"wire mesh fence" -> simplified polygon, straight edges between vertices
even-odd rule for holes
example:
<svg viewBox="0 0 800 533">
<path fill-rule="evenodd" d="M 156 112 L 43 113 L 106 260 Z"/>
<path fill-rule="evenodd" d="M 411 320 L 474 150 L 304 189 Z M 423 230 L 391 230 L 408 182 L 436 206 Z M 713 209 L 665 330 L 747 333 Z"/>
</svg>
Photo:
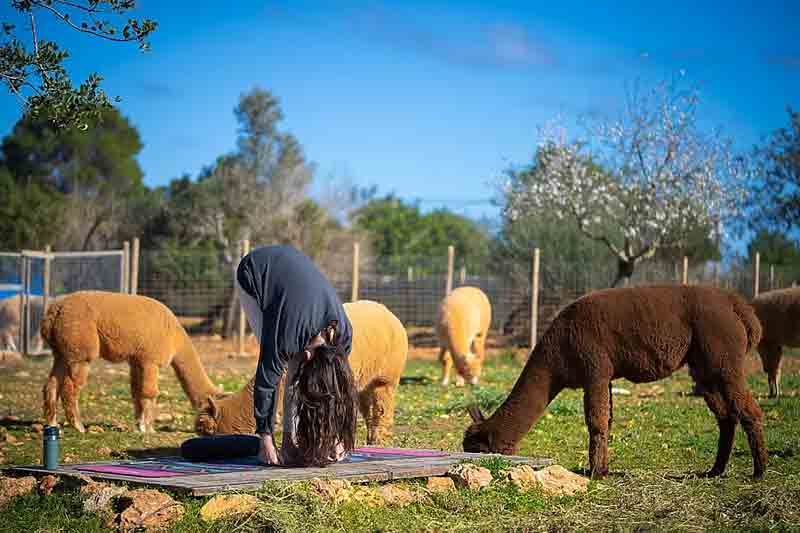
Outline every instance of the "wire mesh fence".
<svg viewBox="0 0 800 533">
<path fill-rule="evenodd" d="M 456 257 L 450 269 L 447 255 L 410 257 L 394 260 L 380 260 L 368 254 L 354 258 L 354 250 L 345 248 L 334 254 L 311 256 L 334 286 L 343 301 L 349 301 L 354 297 L 382 302 L 409 328 L 429 328 L 428 334 L 412 336 L 412 342 L 436 342 L 433 332 L 442 299 L 446 296 L 449 278 L 451 287 L 473 286 L 485 291 L 492 305 L 492 325 L 494 344 L 529 345 L 532 331 L 532 297 L 536 294 L 536 332 L 541 336 L 560 309 L 581 295 L 611 286 L 617 275 L 617 263 L 607 258 L 586 263 L 559 261 L 542 251 L 538 274 L 534 278 L 532 261 L 512 265 L 487 262 L 471 265 Z M 52 298 L 85 288 L 127 293 L 131 284 L 125 279 L 129 270 L 135 272 L 139 293 L 164 302 L 193 332 L 235 333 L 232 323 L 239 315 L 233 280 L 237 261 L 213 248 L 144 250 L 138 256 L 138 268 L 131 268 L 124 250 L 90 253 L 58 253 L 27 256 L 27 274 L 23 276 L 25 256 L 21 254 L 1 253 L 0 261 L 0 332 L 12 331 L 0 341 L 18 347 L 23 344 L 19 323 L 19 294 L 27 294 L 30 324 L 26 338 L 30 347 L 41 342 L 36 337 L 43 310 L 42 297 Z M 646 260 L 637 265 L 626 285 L 633 286 L 688 283 L 727 287 L 750 299 L 756 290 L 764 291 L 792 285 L 795 274 L 790 269 L 760 264 L 756 288 L 754 262 L 723 266 L 717 262 L 697 262 L 688 260 Z"/>
</svg>

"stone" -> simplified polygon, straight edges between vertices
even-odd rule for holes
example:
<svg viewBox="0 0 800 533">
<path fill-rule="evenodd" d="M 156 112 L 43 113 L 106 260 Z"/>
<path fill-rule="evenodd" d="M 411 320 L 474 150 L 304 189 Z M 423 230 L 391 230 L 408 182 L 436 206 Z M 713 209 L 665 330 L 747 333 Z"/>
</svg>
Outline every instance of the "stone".
<svg viewBox="0 0 800 533">
<path fill-rule="evenodd" d="M 125 487 L 101 482 L 96 482 L 89 480 L 85 485 L 81 486 L 80 492 L 83 502 L 83 511 L 90 514 L 111 513 L 111 508 L 110 504 L 113 498 L 124 494 L 128 491 Z"/>
<path fill-rule="evenodd" d="M 106 456 L 110 456 L 113 452 L 113 450 L 109 447 L 105 446 L 97 449 L 98 454 Z"/>
<path fill-rule="evenodd" d="M 101 426 L 95 425 L 92 425 L 88 426 L 87 431 L 94 434 L 104 433 L 105 431 Z"/>
<path fill-rule="evenodd" d="M 612 387 L 611 392 L 612 395 L 629 395 L 632 393 L 628 390 L 620 387 Z"/>
<path fill-rule="evenodd" d="M 166 413 L 161 413 L 156 417 L 156 421 L 160 423 L 164 423 L 173 421 L 174 418 L 172 414 Z"/>
<path fill-rule="evenodd" d="M 455 484 L 452 478 L 448 477 L 431 477 L 427 479 L 427 483 L 426 488 L 431 492 L 444 492 L 456 489 L 455 488 Z"/>
<path fill-rule="evenodd" d="M 345 480 L 332 480 L 315 478 L 310 481 L 310 485 L 313 490 L 322 497 L 336 503 L 341 503 L 347 501 L 351 498 L 351 485 L 349 481 Z"/>
<path fill-rule="evenodd" d="M 448 476 L 452 478 L 458 487 L 465 487 L 471 490 L 479 490 L 488 486 L 491 482 L 493 478 L 491 472 L 486 468 L 470 463 L 462 463 L 451 468 L 448 472 Z"/>
<path fill-rule="evenodd" d="M 40 434 L 42 433 L 44 428 L 43 424 L 37 423 L 33 423 L 30 427 L 33 432 Z"/>
<path fill-rule="evenodd" d="M 257 497 L 247 494 L 239 495 L 218 495 L 209 500 L 200 510 L 200 516 L 206 522 L 213 522 L 220 519 L 242 514 L 248 514 L 254 511 L 258 506 L 260 501 Z"/>
<path fill-rule="evenodd" d="M 378 492 L 387 505 L 396 505 L 400 507 L 404 507 L 419 500 L 419 496 L 406 488 L 397 485 L 387 484 L 379 487 Z"/>
<path fill-rule="evenodd" d="M 167 494 L 151 489 L 139 489 L 130 491 L 119 497 L 120 502 L 125 509 L 114 517 L 110 524 L 122 531 L 130 531 L 142 529 L 146 531 L 154 531 L 166 528 L 181 518 L 184 513 L 183 506 Z"/>
<path fill-rule="evenodd" d="M 49 496 L 52 492 L 58 481 L 55 475 L 47 475 L 40 480 L 38 486 L 38 490 L 41 495 L 45 496 Z"/>
<path fill-rule="evenodd" d="M 515 485 L 524 491 L 538 486 L 547 495 L 573 495 L 579 492 L 584 492 L 588 489 L 589 479 L 573 473 L 558 465 L 553 465 L 540 470 L 535 470 L 529 465 L 519 465 L 506 471 L 507 478 Z"/>
<path fill-rule="evenodd" d="M 23 478 L 0 477 L 0 509 L 14 498 L 28 494 L 34 491 L 37 486 L 36 478 L 32 476 L 21 477 Z"/>
</svg>

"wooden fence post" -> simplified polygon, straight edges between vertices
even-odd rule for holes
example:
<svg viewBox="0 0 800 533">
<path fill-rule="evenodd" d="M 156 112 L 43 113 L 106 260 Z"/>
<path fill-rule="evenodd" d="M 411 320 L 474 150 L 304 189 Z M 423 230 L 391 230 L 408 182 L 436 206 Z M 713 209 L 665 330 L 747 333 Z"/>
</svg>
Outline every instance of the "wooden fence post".
<svg viewBox="0 0 800 533">
<path fill-rule="evenodd" d="M 130 287 L 130 294 L 136 295 L 138 291 L 139 264 L 140 250 L 140 241 L 138 237 L 133 239 L 131 262 Z"/>
<path fill-rule="evenodd" d="M 359 296 L 360 272 L 360 244 L 357 242 L 353 242 L 352 261 L 352 269 L 351 273 L 352 277 L 351 282 L 351 302 L 357 301 Z"/>
<path fill-rule="evenodd" d="M 684 255 L 683 260 L 683 267 L 682 284 L 684 285 L 688 285 L 688 257 Z"/>
<path fill-rule="evenodd" d="M 454 255 L 454 246 L 450 245 L 448 248 L 448 265 L 446 285 L 446 295 L 452 291 L 453 281 Z"/>
<path fill-rule="evenodd" d="M 240 307 L 238 330 L 239 328 L 238 343 L 238 352 L 240 356 L 245 354 L 244 346 L 245 344 L 246 324 L 246 316 L 241 302 L 241 298 L 239 298 Z M 250 245 L 249 240 L 246 239 L 241 242 L 240 252 L 241 251 L 239 260 L 243 259 L 250 251 Z"/>
<path fill-rule="evenodd" d="M 129 293 L 130 265 L 130 241 L 123 241 L 123 264 L 122 283 L 121 292 L 125 293 Z"/>
<path fill-rule="evenodd" d="M 461 286 L 465 285 L 466 279 L 466 267 L 462 266 L 459 273 L 460 283 Z"/>
<path fill-rule="evenodd" d="M 530 303 L 531 315 L 531 325 L 530 323 L 531 333 L 530 341 L 531 351 L 535 346 L 537 341 L 538 315 L 539 287 L 540 261 L 540 249 L 535 247 L 532 262 L 531 299 Z"/>
<path fill-rule="evenodd" d="M 759 294 L 760 260 L 760 253 L 756 252 L 754 257 L 753 276 L 753 298 L 757 297 Z"/>
<path fill-rule="evenodd" d="M 413 267 L 411 267 L 409 266 L 407 270 L 407 280 L 408 282 L 412 282 L 413 280 Z"/>
</svg>

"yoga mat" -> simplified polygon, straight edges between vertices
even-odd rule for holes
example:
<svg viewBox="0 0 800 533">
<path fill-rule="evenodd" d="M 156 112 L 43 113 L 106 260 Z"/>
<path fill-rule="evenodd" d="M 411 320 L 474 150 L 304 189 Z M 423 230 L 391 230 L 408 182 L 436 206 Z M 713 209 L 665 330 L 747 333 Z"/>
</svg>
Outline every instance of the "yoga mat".
<svg viewBox="0 0 800 533">
<path fill-rule="evenodd" d="M 397 448 L 386 448 L 364 447 L 354 448 L 353 452 L 378 455 L 389 455 L 413 457 L 441 457 L 449 455 L 447 452 L 443 452 L 432 450 L 403 449 Z"/>
</svg>

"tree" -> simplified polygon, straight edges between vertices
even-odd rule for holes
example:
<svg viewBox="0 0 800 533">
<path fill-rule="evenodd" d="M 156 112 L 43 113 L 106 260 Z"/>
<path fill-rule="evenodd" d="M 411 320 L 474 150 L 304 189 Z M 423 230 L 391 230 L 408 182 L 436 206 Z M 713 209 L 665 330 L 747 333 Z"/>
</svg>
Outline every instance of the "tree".
<svg viewBox="0 0 800 533">
<path fill-rule="evenodd" d="M 87 133 L 72 129 L 57 129 L 46 117 L 27 115 L 19 120 L 10 135 L 4 139 L 0 148 L 3 163 L 20 187 L 35 186 L 59 195 L 66 205 L 65 224 L 61 229 L 61 247 L 87 249 L 94 247 L 103 247 L 116 241 L 116 231 L 126 215 L 129 198 L 143 195 L 145 190 L 141 169 L 136 158 L 142 147 L 138 131 L 115 108 L 103 112 L 102 116 Z"/>
<path fill-rule="evenodd" d="M 11 0 L 10 5 L 16 12 L 16 17 L 29 26 L 30 49 L 17 33 L 17 26 L 13 20 L 2 20 L 2 40 L 0 44 L 0 77 L 10 92 L 17 97 L 28 115 L 47 118 L 56 127 L 70 126 L 85 129 L 98 120 L 112 105 L 100 86 L 102 78 L 94 72 L 76 89 L 72 83 L 63 63 L 70 55 L 55 42 L 42 39 L 37 26 L 37 18 L 41 12 L 77 31 L 113 42 L 136 42 L 142 51 L 150 49 L 147 39 L 157 26 L 155 21 L 129 18 L 123 27 L 109 19 L 120 19 L 128 12 L 135 9 L 136 0 Z"/>
<path fill-rule="evenodd" d="M 715 238 L 721 233 L 724 222 L 738 213 L 745 197 L 746 160 L 733 154 L 731 143 L 716 132 L 705 136 L 696 125 L 696 112 L 700 97 L 695 87 L 684 88 L 679 80 L 663 82 L 646 92 L 635 89 L 630 92 L 625 112 L 615 121 L 584 120 L 578 137 L 566 142 L 563 126 L 556 124 L 543 128 L 534 170 L 510 171 L 505 188 L 507 216 L 512 219 L 546 209 L 553 211 L 559 219 L 573 223 L 585 237 L 604 244 L 617 259 L 618 273 L 613 285 L 629 278 L 640 261 L 654 255 L 660 248 L 684 245 L 689 237 L 700 230 Z"/>
<path fill-rule="evenodd" d="M 43 249 L 46 245 L 54 242 L 63 226 L 65 206 L 63 200 L 59 194 L 34 183 L 19 185 L 5 167 L 0 169 L 0 196 L 3 200 L 0 204 L 0 250 Z"/>
<path fill-rule="evenodd" d="M 447 252 L 447 247 L 453 244 L 457 258 L 471 268 L 479 268 L 485 264 L 488 256 L 489 237 L 486 231 L 476 223 L 468 219 L 445 210 L 436 210 L 424 215 L 420 211 L 418 205 L 405 203 L 400 199 L 390 194 L 383 198 L 373 199 L 351 214 L 354 228 L 358 231 L 363 231 L 371 237 L 372 245 L 380 267 L 387 269 L 404 269 L 409 266 L 414 266 L 420 257 L 443 257 Z"/>
<path fill-rule="evenodd" d="M 777 227 L 792 230 L 797 229 L 800 224 L 800 112 L 795 112 L 788 108 L 789 122 L 788 128 L 780 128 L 771 134 L 764 146 L 756 147 L 754 151 L 757 164 L 757 171 L 752 182 L 754 192 L 752 196 L 757 202 L 751 211 L 751 227 L 756 229 Z"/>
</svg>

